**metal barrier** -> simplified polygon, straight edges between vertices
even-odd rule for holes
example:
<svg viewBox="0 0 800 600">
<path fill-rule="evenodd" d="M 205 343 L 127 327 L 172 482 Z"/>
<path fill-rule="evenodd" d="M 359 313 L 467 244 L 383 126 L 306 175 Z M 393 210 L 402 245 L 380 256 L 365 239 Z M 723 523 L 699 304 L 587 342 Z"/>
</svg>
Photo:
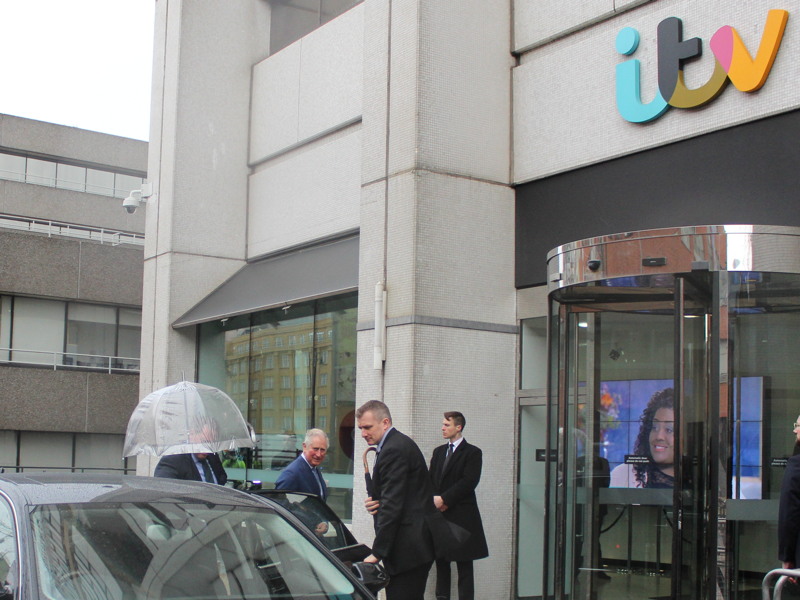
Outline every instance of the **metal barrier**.
<svg viewBox="0 0 800 600">
<path fill-rule="evenodd" d="M 82 370 L 101 371 L 109 373 L 138 373 L 140 368 L 140 362 L 139 358 L 50 351 L 30 350 L 18 348 L 0 348 L 0 364 L 45 368 L 51 368 L 55 370 Z"/>
<path fill-rule="evenodd" d="M 781 569 L 775 569 L 767 573 L 763 579 L 762 584 L 762 600 L 781 600 L 782 591 L 785 584 L 790 578 L 800 579 L 800 569 Z M 774 595 L 771 595 L 770 589 L 771 581 L 777 578 L 774 588 Z"/>
<path fill-rule="evenodd" d="M 49 237 L 56 236 L 76 238 L 94 241 L 103 244 L 144 246 L 144 235 L 138 233 L 122 231 L 55 221 L 44 219 L 38 219 L 5 214 L 0 213 L 0 228 L 21 230 L 43 234 Z"/>
</svg>

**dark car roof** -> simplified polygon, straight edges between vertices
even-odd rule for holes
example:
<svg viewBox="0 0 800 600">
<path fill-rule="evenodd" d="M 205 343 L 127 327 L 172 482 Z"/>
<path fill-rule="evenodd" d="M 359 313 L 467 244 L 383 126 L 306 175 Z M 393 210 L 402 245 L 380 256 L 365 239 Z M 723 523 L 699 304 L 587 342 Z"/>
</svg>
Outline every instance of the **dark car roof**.
<svg viewBox="0 0 800 600">
<path fill-rule="evenodd" d="M 80 474 L 74 473 L 39 473 L 35 474 L 0 474 L 0 490 L 8 494 L 15 502 L 29 505 L 94 502 L 156 502 L 160 500 L 180 501 L 190 503 L 233 504 L 264 508 L 265 502 L 233 489 L 207 483 L 141 476 Z"/>
</svg>

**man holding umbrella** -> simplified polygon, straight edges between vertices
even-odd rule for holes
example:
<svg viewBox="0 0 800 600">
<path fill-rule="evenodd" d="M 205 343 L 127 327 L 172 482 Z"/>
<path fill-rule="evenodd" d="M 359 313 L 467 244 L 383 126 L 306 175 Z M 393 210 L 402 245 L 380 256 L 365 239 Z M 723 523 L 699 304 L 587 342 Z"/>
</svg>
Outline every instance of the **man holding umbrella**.
<svg viewBox="0 0 800 600">
<path fill-rule="evenodd" d="M 156 467 L 154 473 L 156 477 L 201 481 L 223 485 L 227 482 L 227 475 L 217 454 L 210 452 L 191 453 L 168 455 L 162 457 Z M 190 436 L 192 443 L 202 444 L 206 440 L 214 439 L 213 425 L 206 423 L 199 426 Z"/>
<path fill-rule="evenodd" d="M 373 554 L 364 560 L 373 563 L 382 560 L 391 579 L 386 589 L 387 600 L 423 600 L 428 574 L 434 560 L 433 538 L 428 520 L 431 515 L 438 515 L 433 503 L 433 491 L 423 454 L 413 440 L 393 427 L 389 408 L 382 402 L 374 400 L 366 403 L 356 411 L 357 426 L 368 445 L 377 446 L 377 456 L 373 469 L 371 484 L 372 494 L 365 503 L 367 510 L 374 516 L 375 538 L 372 548 Z"/>
</svg>

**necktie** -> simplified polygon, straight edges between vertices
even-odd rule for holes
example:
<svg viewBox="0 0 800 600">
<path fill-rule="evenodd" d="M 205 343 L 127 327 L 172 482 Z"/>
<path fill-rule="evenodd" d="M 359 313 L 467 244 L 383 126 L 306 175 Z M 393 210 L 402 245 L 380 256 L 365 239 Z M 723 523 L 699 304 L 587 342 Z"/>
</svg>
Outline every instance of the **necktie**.
<svg viewBox="0 0 800 600">
<path fill-rule="evenodd" d="M 313 470 L 316 477 L 320 492 L 320 497 L 325 499 L 324 489 L 324 485 L 321 473 L 319 469 L 315 467 Z"/>
<path fill-rule="evenodd" d="M 444 471 L 446 468 L 454 451 L 454 444 L 450 443 L 448 448 L 442 470 Z"/>
<path fill-rule="evenodd" d="M 204 458 L 200 461 L 203 469 L 204 482 L 215 483 L 215 479 L 208 460 Z"/>
</svg>

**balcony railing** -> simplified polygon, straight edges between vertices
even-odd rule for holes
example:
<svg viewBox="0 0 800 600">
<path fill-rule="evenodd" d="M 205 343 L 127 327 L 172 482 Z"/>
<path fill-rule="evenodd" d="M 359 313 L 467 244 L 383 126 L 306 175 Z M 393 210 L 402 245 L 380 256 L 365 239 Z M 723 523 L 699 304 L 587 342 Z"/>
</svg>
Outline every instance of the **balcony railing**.
<svg viewBox="0 0 800 600">
<path fill-rule="evenodd" d="M 49 237 L 57 236 L 75 238 L 93 241 L 103 244 L 118 245 L 129 245 L 144 246 L 144 236 L 141 234 L 73 224 L 55 221 L 10 215 L 0 213 L 0 228 L 12 229 L 33 232 L 43 234 Z"/>
<path fill-rule="evenodd" d="M 73 370 L 98 371 L 112 373 L 139 373 L 140 367 L 140 359 L 135 357 L 125 357 L 32 350 L 13 348 L 0 348 L 0 365 L 8 365 L 43 368 L 51 368 L 55 370 Z"/>
</svg>

